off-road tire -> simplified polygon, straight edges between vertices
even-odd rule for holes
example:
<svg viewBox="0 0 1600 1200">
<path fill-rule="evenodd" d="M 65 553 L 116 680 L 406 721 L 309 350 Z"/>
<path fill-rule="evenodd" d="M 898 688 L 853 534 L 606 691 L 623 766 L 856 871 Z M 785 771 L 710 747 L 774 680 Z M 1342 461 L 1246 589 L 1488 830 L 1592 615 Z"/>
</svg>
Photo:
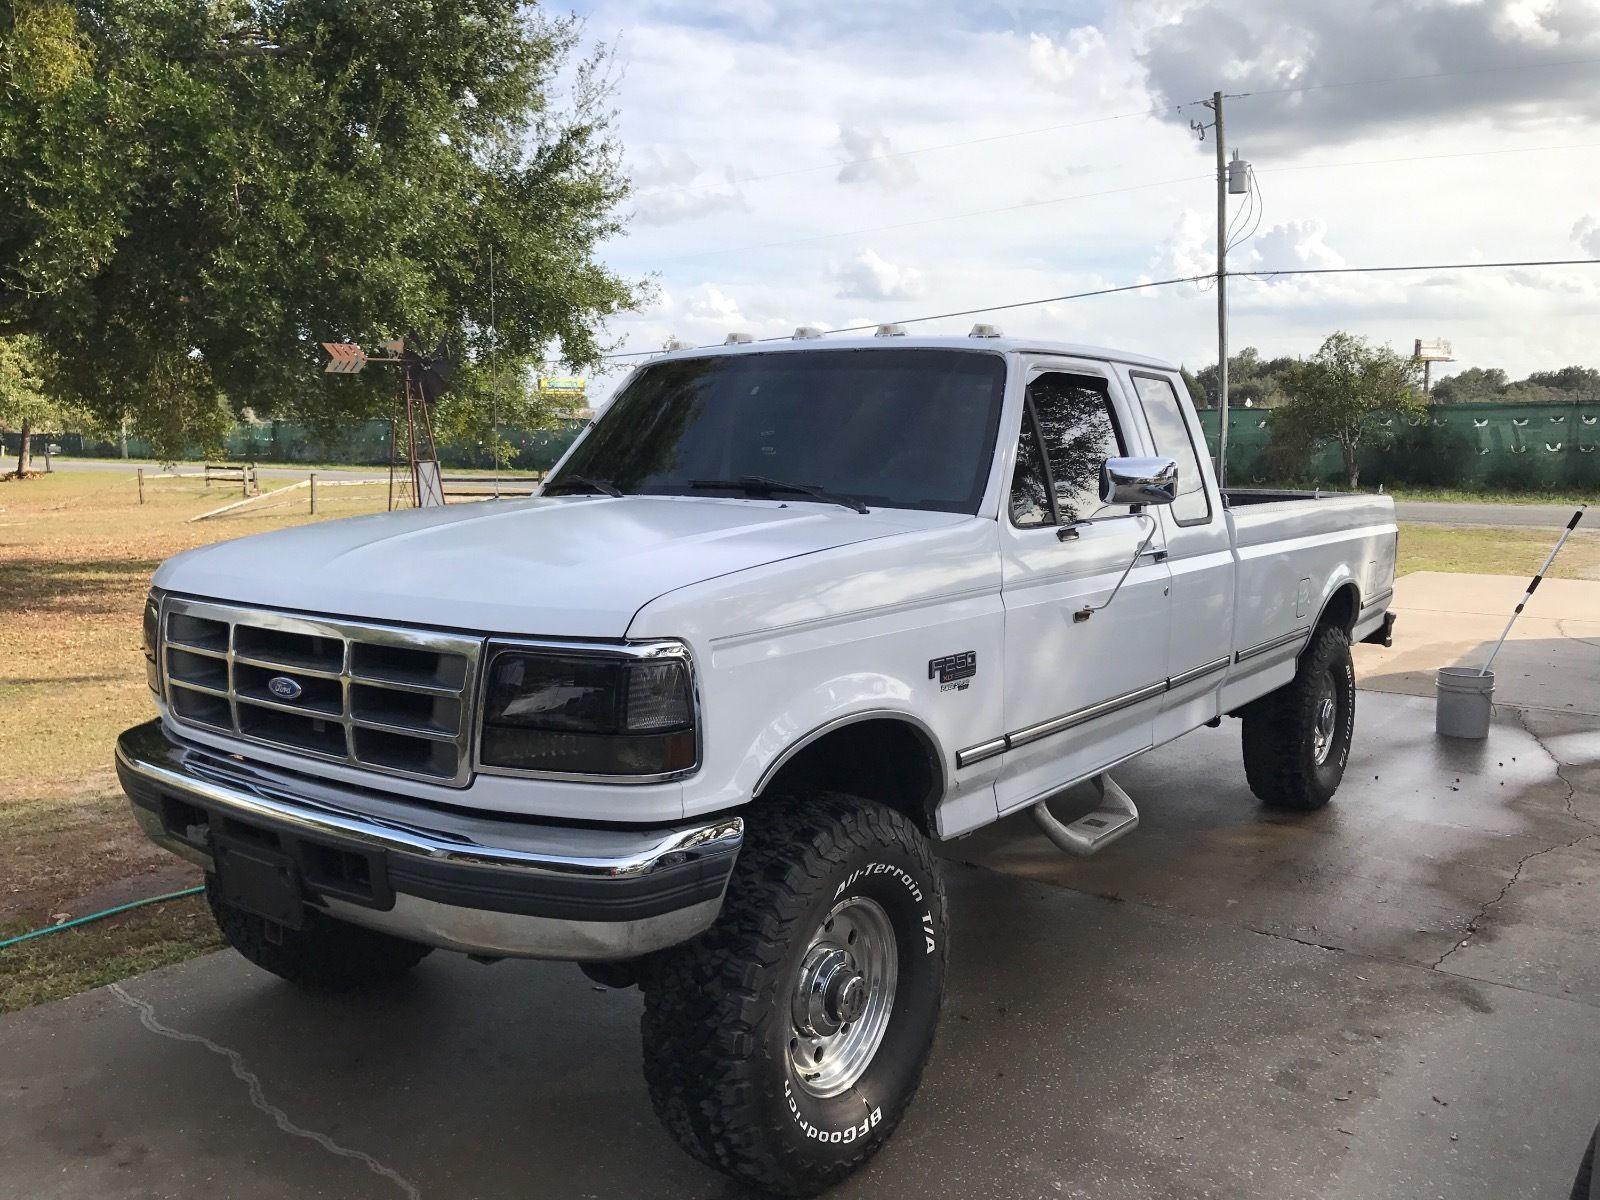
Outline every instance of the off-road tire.
<svg viewBox="0 0 1600 1200">
<path fill-rule="evenodd" d="M 748 812 L 745 841 L 718 922 L 696 940 L 652 958 L 644 975 L 645 1003 L 642 1025 L 646 1082 L 658 1117 L 688 1153 L 713 1168 L 769 1194 L 814 1195 L 863 1165 L 886 1142 L 917 1090 L 943 1002 L 947 931 L 945 892 L 927 839 L 909 819 L 879 804 L 835 793 L 815 792 L 763 802 Z M 887 1026 L 865 1073 L 842 1094 L 825 1098 L 808 1094 L 791 1063 L 792 999 L 810 939 L 832 912 L 857 896 L 879 904 L 892 925 L 898 976 Z"/>
<path fill-rule="evenodd" d="M 1570 1193 L 1570 1200 L 1596 1200 L 1600 1195 L 1600 1189 L 1594 1186 L 1593 1171 L 1597 1144 L 1600 1140 L 1600 1129 L 1597 1129 L 1588 1144 L 1581 1162 Z"/>
<path fill-rule="evenodd" d="M 1332 797 L 1341 781 L 1353 739 L 1355 708 L 1355 679 L 1348 634 L 1334 625 L 1318 626 L 1298 661 L 1296 677 L 1285 686 L 1251 703 L 1242 714 L 1243 757 L 1247 779 L 1254 794 L 1268 807 L 1304 811 L 1322 808 Z M 1315 750 L 1318 709 L 1325 693 L 1319 691 L 1321 681 L 1331 681 L 1335 713 L 1328 754 L 1319 764 Z"/>
<path fill-rule="evenodd" d="M 214 876 L 206 877 L 206 898 L 217 925 L 229 944 L 251 963 L 299 986 L 322 991 L 352 991 L 388 983 L 407 973 L 431 951 L 431 947 L 333 919 L 314 909 L 306 908 L 303 928 L 296 930 L 283 927 L 227 903 L 219 896 Z"/>
</svg>

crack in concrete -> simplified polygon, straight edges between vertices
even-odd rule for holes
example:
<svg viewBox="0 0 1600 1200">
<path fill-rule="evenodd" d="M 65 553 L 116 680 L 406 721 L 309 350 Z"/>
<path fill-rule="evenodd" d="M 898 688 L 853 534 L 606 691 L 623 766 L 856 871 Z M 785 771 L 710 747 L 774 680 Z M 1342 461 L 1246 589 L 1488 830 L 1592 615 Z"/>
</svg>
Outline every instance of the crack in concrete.
<svg viewBox="0 0 1600 1200">
<path fill-rule="evenodd" d="M 1594 640 L 1569 633 L 1564 627 L 1564 619 L 1557 619 L 1555 623 L 1557 631 L 1563 637 L 1569 640 L 1578 642 L 1600 650 L 1600 641 Z"/>
<path fill-rule="evenodd" d="M 1486 902 L 1468 924 L 1465 935 L 1448 950 L 1431 966 L 1437 971 L 1449 957 L 1467 945 L 1480 930 L 1490 910 L 1503 901 L 1510 890 L 1519 880 L 1525 866 L 1535 858 L 1561 850 L 1570 849 L 1585 841 L 1600 837 L 1600 831 L 1583 834 L 1572 840 L 1532 852 L 1519 860 L 1512 874 L 1496 896 Z"/>
<path fill-rule="evenodd" d="M 1570 849 L 1585 841 L 1600 836 L 1600 832 L 1589 832 L 1569 841 L 1534 851 L 1520 859 L 1511 875 L 1496 896 L 1485 902 L 1468 924 L 1464 935 L 1433 964 L 1432 969 L 1439 970 L 1447 959 L 1466 946 L 1481 929 L 1491 909 L 1503 902 L 1510 890 L 1519 880 L 1526 865 L 1535 858 L 1560 850 Z M 1593 829 L 1597 828 L 1597 822 L 1576 813 L 1574 805 L 1578 790 L 1575 784 L 1565 776 L 1563 763 L 1528 724 L 1523 711 L 1507 705 L 1515 716 L 1519 725 L 1553 764 L 1556 776 L 1567 789 L 1564 805 L 1565 813 L 1570 819 Z"/>
<path fill-rule="evenodd" d="M 1567 795 L 1564 800 L 1565 813 L 1574 820 L 1595 828 L 1600 828 L 1600 823 L 1575 812 L 1575 801 L 1579 790 L 1574 782 L 1565 775 L 1566 765 L 1549 747 L 1538 733 L 1528 724 L 1525 713 L 1519 709 L 1511 708 L 1519 724 L 1535 743 L 1541 752 L 1552 761 L 1556 776 L 1567 789 Z"/>
<path fill-rule="evenodd" d="M 251 1105 L 273 1120 L 278 1129 L 291 1136 L 312 1141 L 331 1154 L 360 1162 L 374 1173 L 394 1183 L 409 1200 L 420 1200 L 421 1194 L 417 1186 L 367 1153 L 342 1146 L 327 1135 L 295 1124 L 282 1109 L 267 1100 L 260 1078 L 250 1071 L 242 1054 L 200 1035 L 173 1029 L 158 1022 L 153 1005 L 131 995 L 119 984 L 113 983 L 108 988 L 120 1001 L 138 1012 L 141 1025 L 152 1033 L 180 1042 L 196 1044 L 228 1060 L 234 1076 L 246 1085 Z"/>
</svg>

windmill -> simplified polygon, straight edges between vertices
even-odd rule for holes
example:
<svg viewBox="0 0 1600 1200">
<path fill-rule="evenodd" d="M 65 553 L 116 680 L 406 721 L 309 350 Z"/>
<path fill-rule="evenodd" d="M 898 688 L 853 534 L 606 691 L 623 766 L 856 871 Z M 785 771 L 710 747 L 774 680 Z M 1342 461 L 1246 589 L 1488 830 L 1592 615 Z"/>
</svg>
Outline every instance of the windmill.
<svg viewBox="0 0 1600 1200">
<path fill-rule="evenodd" d="M 404 338 L 380 344 L 385 356 L 368 357 L 359 346 L 348 343 L 322 343 L 329 356 L 325 373 L 350 374 L 360 372 L 368 362 L 400 366 L 400 387 L 391 421 L 389 497 L 388 508 L 395 509 L 398 481 L 400 506 L 432 507 L 444 505 L 443 485 L 433 428 L 432 410 L 447 387 L 452 367 L 442 341 L 432 353 L 409 349 Z"/>
</svg>

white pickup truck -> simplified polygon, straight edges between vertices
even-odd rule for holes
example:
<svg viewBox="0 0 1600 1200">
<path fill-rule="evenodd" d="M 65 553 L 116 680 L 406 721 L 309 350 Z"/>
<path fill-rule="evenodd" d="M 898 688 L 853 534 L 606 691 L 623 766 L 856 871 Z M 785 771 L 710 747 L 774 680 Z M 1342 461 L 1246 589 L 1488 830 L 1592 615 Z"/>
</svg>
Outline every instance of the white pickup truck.
<svg viewBox="0 0 1600 1200">
<path fill-rule="evenodd" d="M 1350 641 L 1387 639 L 1397 529 L 1386 497 L 1219 492 L 1185 388 L 1171 363 L 1107 350 L 1002 338 L 981 326 L 968 338 L 908 338 L 885 326 L 877 337 L 742 344 L 665 354 L 641 365 L 531 500 L 459 505 L 317 524 L 188 551 L 159 568 L 147 608 L 144 637 L 159 718 L 122 735 L 116 762 L 137 819 L 156 842 L 203 866 L 218 926 L 245 958 L 302 986 L 337 988 L 389 983 L 433 949 L 575 961 L 607 985 L 643 987 L 646 1077 L 655 1108 L 677 1141 L 706 1164 L 771 1193 L 811 1194 L 842 1178 L 884 1143 L 916 1090 L 941 1007 L 949 930 L 935 845 L 1027 809 L 1063 848 L 1089 854 L 1134 828 L 1138 813 L 1106 772 L 1223 715 L 1241 716 L 1246 776 L 1263 803 L 1302 810 L 1326 804 L 1340 781 L 1355 724 Z M 1100 784 L 1101 808 L 1067 824 L 1045 802 L 1088 780 Z"/>
</svg>

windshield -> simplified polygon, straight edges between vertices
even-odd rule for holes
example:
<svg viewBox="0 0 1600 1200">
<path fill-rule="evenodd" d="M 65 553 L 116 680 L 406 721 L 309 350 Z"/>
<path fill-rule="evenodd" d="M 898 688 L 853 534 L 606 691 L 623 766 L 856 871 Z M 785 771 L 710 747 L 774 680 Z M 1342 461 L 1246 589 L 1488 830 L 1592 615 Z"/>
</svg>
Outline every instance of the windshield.
<svg viewBox="0 0 1600 1200">
<path fill-rule="evenodd" d="M 882 507 L 976 513 L 986 484 L 1001 407 L 1005 369 L 1003 358 L 991 353 L 956 350 L 886 348 L 777 352 L 693 358 L 646 366 L 617 397 L 545 489 L 603 491 L 613 488 L 624 494 L 744 494 L 803 501 L 797 492 L 773 490 L 772 484 L 796 485 Z"/>
</svg>

